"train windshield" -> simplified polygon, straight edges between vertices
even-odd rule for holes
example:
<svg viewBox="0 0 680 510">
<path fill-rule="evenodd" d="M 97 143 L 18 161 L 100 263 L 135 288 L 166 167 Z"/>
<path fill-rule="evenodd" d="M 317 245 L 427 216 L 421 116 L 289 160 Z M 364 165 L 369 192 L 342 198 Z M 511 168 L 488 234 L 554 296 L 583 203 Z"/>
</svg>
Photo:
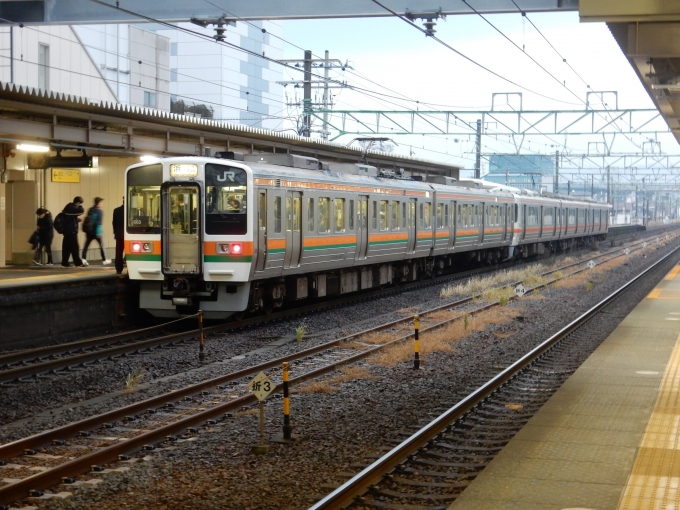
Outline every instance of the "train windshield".
<svg viewBox="0 0 680 510">
<path fill-rule="evenodd" d="M 205 167 L 205 177 L 206 195 L 205 206 L 206 210 L 205 221 L 205 233 L 211 235 L 242 235 L 247 233 L 247 175 L 244 170 L 223 165 L 208 163 Z"/>
<path fill-rule="evenodd" d="M 161 234 L 160 220 L 161 186 L 163 180 L 161 163 L 130 169 L 127 175 L 127 233 Z"/>
</svg>

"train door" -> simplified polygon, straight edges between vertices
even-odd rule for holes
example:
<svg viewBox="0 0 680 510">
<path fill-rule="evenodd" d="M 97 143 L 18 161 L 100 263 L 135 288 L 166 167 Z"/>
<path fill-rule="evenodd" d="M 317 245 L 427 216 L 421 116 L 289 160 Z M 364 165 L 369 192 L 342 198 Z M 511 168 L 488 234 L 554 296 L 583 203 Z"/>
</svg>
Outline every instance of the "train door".
<svg viewBox="0 0 680 510">
<path fill-rule="evenodd" d="M 457 231 L 457 212 L 456 214 L 457 206 L 457 201 L 450 201 L 449 208 L 449 223 L 450 227 L 449 236 L 450 236 L 448 249 L 451 249 L 455 247 L 455 243 Z"/>
<path fill-rule="evenodd" d="M 416 199 L 409 199 L 407 213 L 407 222 L 406 226 L 408 234 L 407 254 L 411 254 L 415 253 L 417 244 L 417 230 L 416 226 L 417 222 L 416 216 L 417 210 L 417 206 Z"/>
<path fill-rule="evenodd" d="M 359 196 L 357 203 L 357 210 L 356 233 L 357 237 L 356 246 L 356 260 L 364 260 L 367 256 L 369 242 L 368 215 L 368 196 Z"/>
<path fill-rule="evenodd" d="M 164 274 L 199 274 L 202 270 L 202 244 L 200 240 L 200 190 L 198 184 L 184 184 L 166 183 L 162 189 L 163 196 L 162 233 L 162 265 Z"/>
<path fill-rule="evenodd" d="M 267 217 L 267 198 L 266 191 L 260 191 L 258 195 L 258 207 L 257 212 L 258 218 L 257 223 L 258 227 L 257 236 L 256 271 L 263 271 L 266 263 L 267 247 L 267 231 L 266 227 Z"/>
<path fill-rule="evenodd" d="M 521 213 L 522 220 L 522 224 L 521 231 L 522 229 L 521 238 L 523 241 L 526 237 L 527 214 L 527 207 L 526 205 L 522 205 L 522 215 Z"/>
<path fill-rule="evenodd" d="M 286 194 L 285 212 L 286 222 L 286 249 L 284 261 L 284 268 L 294 268 L 300 266 L 302 251 L 302 230 L 301 226 L 302 218 L 302 196 L 301 192 L 289 191 Z"/>
<path fill-rule="evenodd" d="M 502 234 L 501 241 L 504 242 L 507 240 L 508 226 L 507 218 L 508 208 L 507 204 L 503 204 L 499 206 L 499 213 L 500 217 L 499 220 L 502 227 Z"/>
<path fill-rule="evenodd" d="M 475 221 L 478 221 L 479 229 L 479 244 L 482 245 L 484 241 L 485 231 L 487 230 L 488 214 L 488 206 L 483 202 L 474 208 L 478 211 L 478 215 Z"/>
</svg>

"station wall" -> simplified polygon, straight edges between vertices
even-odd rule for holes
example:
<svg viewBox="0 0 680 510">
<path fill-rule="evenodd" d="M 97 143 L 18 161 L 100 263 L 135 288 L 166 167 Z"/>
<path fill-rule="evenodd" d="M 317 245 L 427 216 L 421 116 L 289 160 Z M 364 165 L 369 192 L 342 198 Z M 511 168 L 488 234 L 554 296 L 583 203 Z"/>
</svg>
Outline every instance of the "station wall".
<svg viewBox="0 0 680 510">
<path fill-rule="evenodd" d="M 113 209 L 121 205 L 124 194 L 124 177 L 127 166 L 138 162 L 138 158 L 99 157 L 98 168 L 80 168 L 80 183 L 52 182 L 52 169 L 38 170 L 29 170 L 25 168 L 25 155 L 17 155 L 14 161 L 8 162 L 9 182 L 5 185 L 0 185 L 0 193 L 10 194 L 6 199 L 6 211 L 0 211 L 0 218 L 6 227 L 4 235 L 0 232 L 5 245 L 3 260 L 8 264 L 29 264 L 33 257 L 33 253 L 27 241 L 35 226 L 37 206 L 45 206 L 55 216 L 76 196 L 83 196 L 85 212 L 92 205 L 95 197 L 105 198 L 101 205 L 104 214 L 103 231 L 103 239 L 107 258 L 113 259 L 115 251 L 115 241 L 113 236 L 112 221 Z M 61 252 L 62 236 L 56 233 L 52 246 L 55 265 L 61 262 Z M 100 261 L 99 246 L 95 241 L 90 246 L 86 257 L 88 261 Z M 82 251 L 86 237 L 84 233 L 79 232 L 79 244 Z"/>
</svg>

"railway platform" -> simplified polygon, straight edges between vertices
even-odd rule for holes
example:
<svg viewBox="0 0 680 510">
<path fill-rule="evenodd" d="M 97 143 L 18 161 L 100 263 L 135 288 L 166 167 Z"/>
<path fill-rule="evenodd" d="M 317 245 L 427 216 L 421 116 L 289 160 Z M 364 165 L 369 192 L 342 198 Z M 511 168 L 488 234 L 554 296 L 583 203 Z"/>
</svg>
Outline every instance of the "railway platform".
<svg viewBox="0 0 680 510">
<path fill-rule="evenodd" d="M 59 266 L 15 266 L 0 268 L 0 351 L 36 347 L 62 341 L 74 340 L 92 334 L 104 333 L 134 319 L 138 310 L 138 292 L 135 284 L 127 279 L 126 270 L 119 276 L 111 266 L 92 265 L 84 268 L 63 268 Z"/>
<path fill-rule="evenodd" d="M 564 510 L 653 509 L 664 510 L 680 508 L 680 402 L 680 265 L 677 265 L 646 297 L 481 473 L 448 510 Z"/>
</svg>

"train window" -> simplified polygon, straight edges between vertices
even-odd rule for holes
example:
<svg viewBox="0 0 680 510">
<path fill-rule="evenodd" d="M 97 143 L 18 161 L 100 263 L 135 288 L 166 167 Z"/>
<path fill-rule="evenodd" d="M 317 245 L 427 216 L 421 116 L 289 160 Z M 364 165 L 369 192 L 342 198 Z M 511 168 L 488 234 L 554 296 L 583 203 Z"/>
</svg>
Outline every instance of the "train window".
<svg viewBox="0 0 680 510">
<path fill-rule="evenodd" d="M 349 224 L 349 230 L 354 230 L 354 200 L 350 200 L 349 203 L 349 212 L 348 216 Z"/>
<path fill-rule="evenodd" d="M 273 217 L 274 215 L 274 233 L 282 233 L 282 210 L 281 203 L 282 201 L 280 196 L 276 196 L 278 197 L 274 197 L 274 212 Z"/>
<path fill-rule="evenodd" d="M 585 222 L 585 210 L 583 209 L 578 209 L 578 227 L 580 228 L 584 226 Z"/>
<path fill-rule="evenodd" d="M 403 203 L 402 204 L 402 228 L 406 228 L 407 208 L 407 203 L 405 202 Z"/>
<path fill-rule="evenodd" d="M 449 227 L 449 214 L 450 209 L 448 204 L 446 204 L 445 207 L 445 217 L 444 219 L 445 223 L 444 227 Z"/>
<path fill-rule="evenodd" d="M 543 225 L 546 226 L 552 226 L 553 224 L 553 208 L 544 207 L 543 214 Z"/>
<path fill-rule="evenodd" d="M 392 201 L 391 206 L 391 215 L 390 228 L 393 230 L 399 230 L 399 210 L 400 212 L 399 202 L 395 201 Z"/>
<path fill-rule="evenodd" d="M 308 212 L 308 231 L 310 232 L 314 232 L 314 199 L 312 198 L 308 198 L 308 204 L 307 208 Z"/>
<path fill-rule="evenodd" d="M 437 203 L 436 228 L 440 229 L 444 227 L 445 215 L 445 211 L 444 204 L 440 203 L 438 205 Z"/>
<path fill-rule="evenodd" d="M 423 228 L 428 229 L 430 229 L 432 225 L 431 226 L 432 216 L 432 211 L 431 204 L 427 202 L 423 204 L 422 205 L 424 206 L 422 212 L 423 210 Z"/>
<path fill-rule="evenodd" d="M 330 198 L 319 198 L 318 201 L 319 225 L 319 233 L 330 232 Z"/>
<path fill-rule="evenodd" d="M 380 224 L 380 231 L 384 231 L 388 230 L 388 215 L 389 217 L 388 208 L 388 201 L 384 200 L 381 200 L 379 205 L 380 209 L 379 213 L 380 217 L 379 226 Z"/>
<path fill-rule="evenodd" d="M 258 228 L 261 229 L 266 228 L 266 193 L 263 192 L 259 193 L 258 214 Z"/>
<path fill-rule="evenodd" d="M 345 232 L 345 198 L 336 198 L 334 201 L 335 225 L 335 232 Z"/>
<path fill-rule="evenodd" d="M 539 218 L 538 207 L 528 207 L 527 210 L 527 226 L 538 226 L 539 224 Z"/>
<path fill-rule="evenodd" d="M 161 163 L 130 169 L 127 174 L 127 197 L 128 217 L 127 232 L 132 233 L 150 233 L 160 234 L 160 209 L 161 185 L 163 181 Z"/>
<path fill-rule="evenodd" d="M 242 235 L 247 233 L 247 173 L 242 169 L 219 164 L 207 163 L 205 167 L 205 233 L 213 235 Z"/>
<path fill-rule="evenodd" d="M 373 230 L 377 230 L 377 215 L 378 217 L 377 208 L 377 203 L 374 199 L 374 201 L 372 201 L 372 228 Z"/>
<path fill-rule="evenodd" d="M 462 208 L 467 206 L 458 205 L 457 220 L 458 226 L 464 226 L 464 218 L 463 214 L 465 213 L 461 212 L 465 210 Z"/>
<path fill-rule="evenodd" d="M 567 209 L 568 218 L 568 222 L 569 226 L 571 226 L 575 225 L 576 221 L 576 210 L 572 208 Z"/>
<path fill-rule="evenodd" d="M 287 227 L 287 231 L 292 231 L 293 229 L 293 220 L 292 201 L 292 197 L 287 197 L 286 200 L 286 209 Z"/>
<path fill-rule="evenodd" d="M 466 223 L 468 227 L 474 227 L 475 225 L 474 208 L 471 204 L 467 206 L 467 211 L 468 211 Z"/>
<path fill-rule="evenodd" d="M 420 228 L 424 228 L 423 224 L 424 210 L 424 205 L 425 204 L 421 203 L 419 209 L 419 226 Z"/>
<path fill-rule="evenodd" d="M 519 215 L 518 204 L 515 204 L 514 209 L 514 213 L 513 218 L 514 218 L 516 222 L 518 217 L 519 219 Z"/>
</svg>

